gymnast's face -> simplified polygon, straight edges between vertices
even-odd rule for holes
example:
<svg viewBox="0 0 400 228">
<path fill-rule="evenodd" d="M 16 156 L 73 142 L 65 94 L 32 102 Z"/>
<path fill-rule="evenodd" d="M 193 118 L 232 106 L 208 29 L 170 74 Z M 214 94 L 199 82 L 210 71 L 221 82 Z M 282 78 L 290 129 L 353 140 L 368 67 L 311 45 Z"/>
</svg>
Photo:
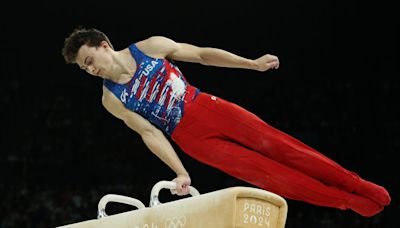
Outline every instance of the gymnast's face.
<svg viewBox="0 0 400 228">
<path fill-rule="evenodd" d="M 77 55 L 76 62 L 81 69 L 84 70 L 90 74 L 97 77 L 106 78 L 110 72 L 112 68 L 113 59 L 111 54 L 112 50 L 107 42 L 103 41 L 100 46 L 96 47 L 90 47 L 85 44 L 79 50 Z"/>
</svg>

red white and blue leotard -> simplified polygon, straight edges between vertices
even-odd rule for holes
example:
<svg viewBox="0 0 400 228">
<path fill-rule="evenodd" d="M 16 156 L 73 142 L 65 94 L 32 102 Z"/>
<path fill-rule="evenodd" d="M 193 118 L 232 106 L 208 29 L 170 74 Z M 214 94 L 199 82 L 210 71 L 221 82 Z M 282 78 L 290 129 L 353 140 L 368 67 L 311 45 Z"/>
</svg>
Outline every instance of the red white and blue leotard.
<svg viewBox="0 0 400 228">
<path fill-rule="evenodd" d="M 141 115 L 169 135 L 171 134 L 183 116 L 184 106 L 185 102 L 191 102 L 199 92 L 198 89 L 188 84 L 185 78 L 176 65 L 170 62 L 166 59 L 158 59 L 147 56 L 137 48 L 135 44 L 131 44 L 129 49 L 137 64 L 137 70 L 129 82 L 125 84 L 119 84 L 105 79 L 103 84 L 124 104 L 126 108 L 131 110 Z"/>
</svg>

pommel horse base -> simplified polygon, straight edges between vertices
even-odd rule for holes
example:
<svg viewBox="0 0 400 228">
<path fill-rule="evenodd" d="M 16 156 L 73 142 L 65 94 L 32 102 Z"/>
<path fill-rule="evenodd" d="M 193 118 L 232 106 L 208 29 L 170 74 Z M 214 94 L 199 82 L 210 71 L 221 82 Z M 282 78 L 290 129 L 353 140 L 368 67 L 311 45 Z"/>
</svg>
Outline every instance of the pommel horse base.
<svg viewBox="0 0 400 228">
<path fill-rule="evenodd" d="M 106 195 L 99 203 L 98 219 L 89 220 L 68 225 L 56 227 L 57 228 L 162 228 L 284 228 L 285 226 L 288 208 L 285 199 L 278 195 L 261 189 L 246 187 L 232 187 L 200 195 L 195 188 L 191 187 L 190 191 L 191 197 L 186 198 L 164 203 L 158 202 L 158 192 L 157 185 L 163 184 L 172 189 L 175 185 L 173 182 L 162 181 L 153 187 L 152 194 L 150 198 L 150 207 L 146 207 L 138 200 L 127 197 L 115 195 Z M 109 216 L 105 214 L 105 206 L 104 199 L 109 198 L 116 197 L 114 202 L 131 204 L 139 209 Z"/>
</svg>

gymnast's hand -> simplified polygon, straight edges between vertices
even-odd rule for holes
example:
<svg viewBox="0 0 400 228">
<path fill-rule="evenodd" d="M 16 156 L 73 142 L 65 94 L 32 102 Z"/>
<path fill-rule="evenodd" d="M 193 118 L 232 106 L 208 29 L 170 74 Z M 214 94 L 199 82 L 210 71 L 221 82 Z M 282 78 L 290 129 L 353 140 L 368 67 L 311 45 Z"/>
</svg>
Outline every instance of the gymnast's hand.
<svg viewBox="0 0 400 228">
<path fill-rule="evenodd" d="M 173 194 L 177 194 L 177 195 L 181 196 L 189 194 L 189 187 L 191 184 L 191 180 L 189 176 L 187 175 L 178 175 L 175 179 L 171 180 L 176 183 L 177 186 L 176 189 L 171 189 L 171 193 Z"/>
<path fill-rule="evenodd" d="M 280 64 L 279 61 L 278 57 L 270 54 L 265 54 L 259 58 L 254 60 L 255 64 L 254 70 L 262 71 L 266 71 L 270 69 L 278 69 Z"/>
</svg>

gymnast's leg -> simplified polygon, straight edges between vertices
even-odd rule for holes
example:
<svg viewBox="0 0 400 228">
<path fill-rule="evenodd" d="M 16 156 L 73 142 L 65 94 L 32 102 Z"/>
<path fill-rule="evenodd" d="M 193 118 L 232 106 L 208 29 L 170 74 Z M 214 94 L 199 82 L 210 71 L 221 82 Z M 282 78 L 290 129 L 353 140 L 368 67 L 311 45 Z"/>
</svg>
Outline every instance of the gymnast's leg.
<svg viewBox="0 0 400 228">
<path fill-rule="evenodd" d="M 245 148 L 233 142 L 224 141 L 217 138 L 212 138 L 204 140 L 194 137 L 188 132 L 181 131 L 185 134 L 176 135 L 175 139 L 184 151 L 196 159 L 209 165 L 219 169 L 230 175 L 264 189 L 288 198 L 302 201 L 321 206 L 337 208 L 343 210 L 350 209 L 364 216 L 369 217 L 379 213 L 384 207 L 367 198 L 349 193 L 340 189 L 326 185 L 321 182 L 291 168 L 283 165 L 260 154 Z M 179 142 L 188 142 L 188 144 L 184 143 Z"/>
<path fill-rule="evenodd" d="M 234 123 L 224 125 L 224 136 L 230 141 L 235 141 L 250 149 L 258 152 L 270 158 L 327 184 L 332 185 L 346 191 L 355 193 L 371 199 L 384 206 L 390 204 L 390 197 L 387 191 L 382 187 L 371 182 L 362 179 L 355 173 L 347 170 L 331 159 L 325 156 L 314 149 L 291 136 L 270 126 L 253 114 L 234 104 L 221 100 L 219 105 L 215 109 L 223 109 L 218 112 L 224 115 L 230 115 L 230 118 L 222 118 L 218 120 L 219 124 L 223 121 L 227 122 L 231 119 Z"/>
<path fill-rule="evenodd" d="M 358 194 L 371 199 L 382 205 L 387 204 L 390 199 L 385 189 L 369 182 L 365 182 L 355 174 L 345 169 L 330 159 L 324 156 L 315 150 L 290 136 L 273 128 L 254 115 L 234 104 L 206 94 L 200 94 L 199 96 L 186 112 L 182 122 L 178 126 L 173 137 L 184 134 L 184 141 L 181 135 L 178 144 L 184 151 L 192 155 L 198 156 L 197 159 L 221 169 L 237 177 L 248 181 L 267 190 L 271 183 L 264 178 L 266 172 L 273 167 L 277 168 L 281 166 L 290 171 L 281 173 L 290 176 L 293 171 L 305 176 L 296 180 L 282 178 L 284 183 L 299 180 L 308 183 L 304 186 L 313 186 L 313 190 L 319 192 L 326 192 L 327 185 L 345 192 L 351 192 L 362 184 L 368 183 L 360 189 L 364 189 L 364 194 Z M 227 158 L 219 160 L 212 157 L 218 157 L 218 153 L 224 153 L 234 160 L 241 156 L 242 149 L 247 149 L 243 160 L 254 161 L 253 157 L 264 161 L 259 169 L 258 176 L 254 176 L 252 181 L 245 172 L 253 172 L 253 167 L 249 165 L 239 173 L 227 171 Z M 268 189 L 288 197 L 306 201 L 319 205 L 331 206 L 342 209 L 344 204 L 332 205 L 332 199 L 324 199 L 305 189 L 304 193 L 300 192 L 282 193 L 282 189 L 287 192 L 286 187 L 274 182 L 274 186 L 282 187 L 281 191 L 277 189 Z M 214 145 L 211 154 L 211 148 L 204 148 L 204 140 L 218 139 L 222 146 Z M 270 172 L 270 177 L 276 177 L 278 169 Z M 225 142 L 232 142 L 236 147 L 226 147 Z M 349 198 L 341 194 L 334 196 L 345 200 Z M 309 184 L 305 175 L 309 177 L 309 182 L 317 182 L 320 184 Z M 280 165 L 269 166 L 272 161 Z M 203 152 L 192 147 L 203 148 Z M 195 146 L 195 140 L 202 143 Z M 205 159 L 201 153 L 207 153 Z M 353 201 L 358 197 L 352 196 Z M 306 193 L 311 195 L 304 197 Z M 188 135 L 193 135 L 191 139 Z M 193 150 L 197 151 L 191 154 Z"/>
</svg>

